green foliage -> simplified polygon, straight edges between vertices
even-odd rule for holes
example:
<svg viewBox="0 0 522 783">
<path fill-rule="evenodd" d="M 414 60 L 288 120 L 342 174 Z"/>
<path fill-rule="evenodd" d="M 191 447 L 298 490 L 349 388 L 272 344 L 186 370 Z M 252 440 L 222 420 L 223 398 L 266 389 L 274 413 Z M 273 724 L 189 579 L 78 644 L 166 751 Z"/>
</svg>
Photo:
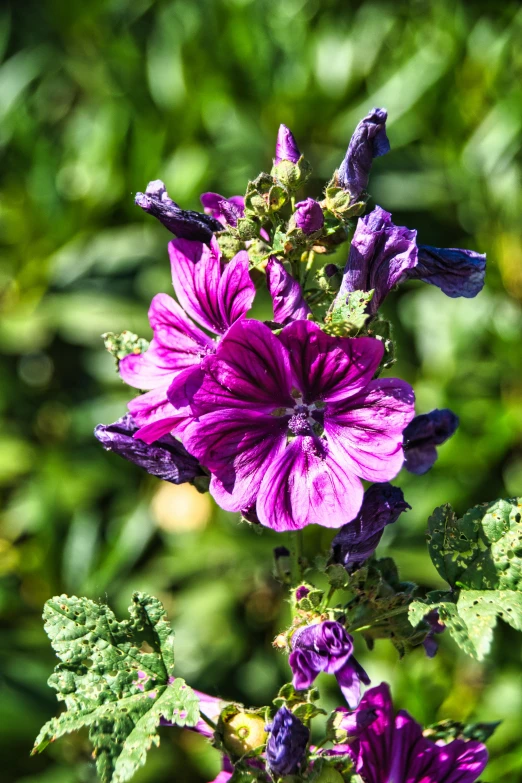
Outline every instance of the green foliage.
<svg viewBox="0 0 522 783">
<path fill-rule="evenodd" d="M 350 293 L 345 297 L 340 297 L 339 301 L 335 301 L 331 310 L 325 318 L 324 330 L 329 334 L 336 336 L 354 336 L 360 332 L 368 321 L 370 317 L 367 311 L 367 306 L 373 296 L 374 290 L 368 292 L 356 291 Z"/>
<path fill-rule="evenodd" d="M 135 354 L 140 354 L 146 351 L 149 346 L 149 341 L 129 331 L 124 331 L 120 334 L 109 332 L 102 334 L 106 350 L 119 361 L 128 355 Z"/>
<path fill-rule="evenodd" d="M 129 610 L 130 620 L 119 621 L 107 605 L 96 603 L 85 598 L 60 596 L 48 601 L 44 609 L 45 629 L 60 660 L 48 684 L 57 691 L 58 699 L 65 702 L 67 711 L 49 721 L 42 729 L 35 742 L 34 752 L 40 752 L 51 742 L 64 735 L 86 726 L 90 727 L 89 737 L 93 745 L 99 775 L 103 783 L 121 783 L 130 779 L 138 767 L 144 764 L 147 752 L 153 744 L 159 745 L 158 727 L 162 718 L 178 726 L 194 726 L 199 718 L 198 699 L 182 679 L 173 677 L 174 661 L 173 634 L 162 604 L 156 599 L 142 593 L 135 593 Z"/>
</svg>

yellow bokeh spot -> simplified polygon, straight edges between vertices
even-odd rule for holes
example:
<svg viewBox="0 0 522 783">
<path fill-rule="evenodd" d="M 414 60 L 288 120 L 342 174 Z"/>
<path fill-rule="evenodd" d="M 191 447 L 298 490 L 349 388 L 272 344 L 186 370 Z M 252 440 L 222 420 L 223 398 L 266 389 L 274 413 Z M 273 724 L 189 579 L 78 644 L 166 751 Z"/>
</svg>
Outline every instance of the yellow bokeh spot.
<svg viewBox="0 0 522 783">
<path fill-rule="evenodd" d="M 168 532 L 184 532 L 197 531 L 203 529 L 209 521 L 212 513 L 212 505 L 209 495 L 199 493 L 193 485 L 187 483 L 179 485 L 163 482 L 159 486 L 151 502 L 151 513 L 158 526 Z"/>
</svg>

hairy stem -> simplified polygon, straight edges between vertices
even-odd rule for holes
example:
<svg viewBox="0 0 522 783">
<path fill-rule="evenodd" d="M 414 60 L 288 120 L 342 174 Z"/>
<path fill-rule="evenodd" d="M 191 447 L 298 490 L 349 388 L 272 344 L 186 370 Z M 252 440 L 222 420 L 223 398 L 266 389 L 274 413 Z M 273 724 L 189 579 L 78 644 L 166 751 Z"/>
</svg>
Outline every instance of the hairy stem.
<svg viewBox="0 0 522 783">
<path fill-rule="evenodd" d="M 207 716 L 200 709 L 199 713 L 202 720 L 208 724 L 210 728 L 212 728 L 215 732 L 217 729 L 217 725 L 212 719 Z"/>
<path fill-rule="evenodd" d="M 303 534 L 301 529 L 290 534 L 290 548 L 291 570 L 291 583 L 293 587 L 297 586 L 302 580 L 303 570 L 302 558 L 303 552 Z"/>
</svg>

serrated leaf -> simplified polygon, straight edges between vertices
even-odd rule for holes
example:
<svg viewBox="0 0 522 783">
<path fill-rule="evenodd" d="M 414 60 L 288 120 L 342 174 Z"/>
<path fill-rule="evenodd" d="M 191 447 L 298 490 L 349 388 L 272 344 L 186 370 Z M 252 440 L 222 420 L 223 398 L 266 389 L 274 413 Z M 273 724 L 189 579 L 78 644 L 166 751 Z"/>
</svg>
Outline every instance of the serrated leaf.
<svg viewBox="0 0 522 783">
<path fill-rule="evenodd" d="M 374 290 L 368 292 L 360 291 L 350 292 L 348 295 L 344 294 L 334 302 L 332 310 L 327 314 L 323 328 L 325 332 L 334 336 L 352 336 L 357 334 L 365 325 L 370 317 L 370 315 L 367 311 L 367 307 L 373 296 Z"/>
<path fill-rule="evenodd" d="M 62 595 L 47 602 L 44 609 L 45 629 L 61 662 L 49 680 L 49 685 L 57 690 L 57 698 L 65 702 L 68 711 L 44 725 L 36 741 L 34 752 L 43 750 L 48 743 L 67 733 L 89 725 L 99 776 L 104 783 L 124 783 L 144 763 L 147 752 L 153 744 L 159 744 L 158 728 L 162 716 L 172 724 L 195 726 L 199 717 L 198 698 L 182 679 L 174 679 L 173 633 L 162 605 L 158 600 L 145 594 L 134 593 L 129 620 L 118 621 L 109 607 L 86 599 Z"/>
<path fill-rule="evenodd" d="M 457 597 L 449 593 L 442 593 L 443 600 L 434 599 L 430 600 L 429 597 L 423 601 L 415 601 L 410 604 L 408 615 L 411 625 L 417 627 L 428 613 L 434 610 L 438 610 L 440 620 L 447 628 L 452 637 L 461 649 L 469 655 L 476 658 L 478 657 L 477 651 L 475 645 L 470 636 L 468 626 L 459 614 L 457 607 L 453 600 Z"/>
</svg>

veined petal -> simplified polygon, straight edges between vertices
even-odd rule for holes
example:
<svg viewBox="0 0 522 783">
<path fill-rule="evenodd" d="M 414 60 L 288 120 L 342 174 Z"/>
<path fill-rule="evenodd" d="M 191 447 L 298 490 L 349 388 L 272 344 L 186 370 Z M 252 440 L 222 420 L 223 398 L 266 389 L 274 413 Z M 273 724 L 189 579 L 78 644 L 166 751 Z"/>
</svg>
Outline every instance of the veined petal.
<svg viewBox="0 0 522 783">
<path fill-rule="evenodd" d="M 192 409 L 195 416 L 224 408 L 245 408 L 271 414 L 278 407 L 291 407 L 294 401 L 290 394 L 293 384 L 293 380 L 288 353 L 279 340 L 266 325 L 254 320 L 240 320 L 233 325 L 218 345 L 215 356 L 208 356 L 204 363 L 205 378 L 201 387 L 192 397 Z"/>
<path fill-rule="evenodd" d="M 266 271 L 268 288 L 273 301 L 274 321 L 280 324 L 286 324 L 292 321 L 306 319 L 311 311 L 303 296 L 302 289 L 298 281 L 286 271 L 282 263 L 272 256 L 267 263 Z"/>
<path fill-rule="evenodd" d="M 414 415 L 414 394 L 408 383 L 397 379 L 378 379 L 369 383 L 367 387 L 344 403 L 340 402 L 329 405 L 325 408 L 324 427 L 332 455 L 348 470 L 368 481 L 387 481 L 395 477 L 401 468 L 404 460 L 402 448 L 403 431 Z"/>
<path fill-rule="evenodd" d="M 383 353 L 383 345 L 381 341 L 371 337 L 343 338 L 335 337 L 325 334 L 318 325 L 310 321 L 295 321 L 284 328 L 279 336 L 288 351 L 297 388 L 303 393 L 305 402 L 310 403 L 320 400 L 331 402 L 351 397 L 368 384 L 380 363 Z"/>
<path fill-rule="evenodd" d="M 227 327 L 223 322 L 219 305 L 218 290 L 222 271 L 220 258 L 214 251 L 215 245 L 211 248 L 200 242 L 196 242 L 183 239 L 176 239 L 169 243 L 169 251 L 173 284 L 176 295 L 183 308 L 191 317 L 213 333 L 223 333 Z"/>
<path fill-rule="evenodd" d="M 218 290 L 218 300 L 222 321 L 226 329 L 247 313 L 251 308 L 256 292 L 255 286 L 250 277 L 249 270 L 249 259 L 247 251 L 240 251 L 225 267 L 221 275 Z"/>
<path fill-rule="evenodd" d="M 349 751 L 355 763 L 355 769 L 363 778 L 366 783 L 382 783 L 386 781 L 390 766 L 394 735 L 394 710 L 389 687 L 385 682 L 367 691 L 362 698 L 357 711 L 373 712 L 377 718 L 358 733 L 356 741 L 349 744 Z M 396 783 L 405 783 L 403 780 Z"/>
<path fill-rule="evenodd" d="M 419 245 L 418 265 L 408 271 L 407 276 L 411 279 L 418 279 L 438 287 L 448 296 L 453 298 L 460 297 L 473 298 L 483 289 L 485 277 L 486 256 L 475 251 L 453 248 L 441 248 Z"/>
<path fill-rule="evenodd" d="M 183 432 L 183 442 L 187 450 L 199 459 L 203 465 L 213 473 L 210 489 L 219 504 L 228 511 L 237 511 L 252 506 L 255 502 L 261 482 L 268 466 L 285 446 L 286 419 L 237 408 L 217 410 L 189 423 Z"/>
<path fill-rule="evenodd" d="M 339 527 L 355 517 L 362 503 L 363 491 L 362 484 L 356 476 L 337 462 L 329 452 L 324 441 L 308 436 L 296 438 L 269 464 L 260 487 L 257 509 L 261 524 L 279 531 L 300 529 L 313 523 L 328 527 Z"/>
<path fill-rule="evenodd" d="M 158 294 L 153 298 L 149 311 L 149 321 L 154 333 L 154 337 L 147 351 L 138 355 L 130 355 L 121 360 L 119 370 L 122 379 L 131 386 L 141 389 L 153 389 L 166 384 L 179 371 L 200 361 L 201 356 L 213 349 L 213 341 L 189 319 L 174 299 L 166 294 Z"/>
<path fill-rule="evenodd" d="M 134 436 L 150 444 L 176 428 L 185 421 L 189 412 L 176 411 L 169 402 L 166 395 L 167 387 L 163 386 L 138 396 L 129 401 L 128 408 L 132 415 L 136 424 L 139 428 Z"/>
</svg>

